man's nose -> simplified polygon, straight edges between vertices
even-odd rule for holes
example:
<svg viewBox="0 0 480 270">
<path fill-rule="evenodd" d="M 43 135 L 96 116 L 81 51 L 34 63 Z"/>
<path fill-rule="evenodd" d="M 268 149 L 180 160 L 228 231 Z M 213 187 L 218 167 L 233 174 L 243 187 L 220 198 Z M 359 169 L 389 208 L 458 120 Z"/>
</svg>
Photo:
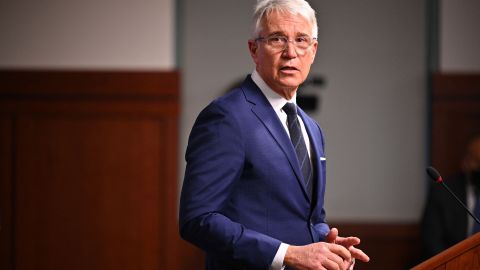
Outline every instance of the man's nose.
<svg viewBox="0 0 480 270">
<path fill-rule="evenodd" d="M 286 44 L 286 46 L 283 52 L 283 55 L 288 58 L 293 58 L 297 57 L 298 53 L 297 55 L 296 47 L 292 41 L 288 40 Z"/>
</svg>

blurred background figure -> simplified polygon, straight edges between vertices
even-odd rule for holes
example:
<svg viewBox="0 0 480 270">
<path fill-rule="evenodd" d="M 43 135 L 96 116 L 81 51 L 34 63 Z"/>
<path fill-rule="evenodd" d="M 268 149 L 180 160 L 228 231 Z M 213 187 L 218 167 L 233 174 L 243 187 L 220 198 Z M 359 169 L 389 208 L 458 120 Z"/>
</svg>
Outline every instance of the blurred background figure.
<svg viewBox="0 0 480 270">
<path fill-rule="evenodd" d="M 457 204 L 448 192 L 434 183 L 431 183 L 426 203 L 421 226 L 422 252 L 423 259 L 426 259 L 435 255 L 461 241 L 471 235 L 480 232 L 480 225 L 475 222 L 462 207 Z M 477 217 L 480 215 L 480 135 L 476 135 L 468 144 L 462 165 L 462 170 L 448 177 L 445 182 L 450 188 Z"/>
</svg>

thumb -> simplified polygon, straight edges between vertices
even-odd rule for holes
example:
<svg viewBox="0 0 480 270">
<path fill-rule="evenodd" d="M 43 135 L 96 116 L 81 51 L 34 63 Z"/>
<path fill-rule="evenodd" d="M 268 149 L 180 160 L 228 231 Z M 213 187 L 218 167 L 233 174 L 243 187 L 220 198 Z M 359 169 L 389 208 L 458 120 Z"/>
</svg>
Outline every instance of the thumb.
<svg viewBox="0 0 480 270">
<path fill-rule="evenodd" d="M 330 243 L 335 243 L 335 241 L 338 236 L 338 229 L 336 228 L 332 228 L 326 236 L 325 238 L 325 242 Z"/>
</svg>

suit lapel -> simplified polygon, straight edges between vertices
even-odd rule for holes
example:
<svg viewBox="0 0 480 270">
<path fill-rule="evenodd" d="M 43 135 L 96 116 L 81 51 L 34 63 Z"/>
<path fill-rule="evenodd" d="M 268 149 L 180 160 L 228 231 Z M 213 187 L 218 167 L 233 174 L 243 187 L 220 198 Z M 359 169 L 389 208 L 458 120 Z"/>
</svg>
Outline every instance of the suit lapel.
<svg viewBox="0 0 480 270">
<path fill-rule="evenodd" d="M 262 123 L 285 154 L 300 185 L 306 198 L 309 199 L 304 183 L 294 148 L 285 130 L 276 113 L 266 98 L 261 91 L 251 79 L 249 75 L 242 86 L 246 98 L 252 105 L 252 111 Z"/>
<path fill-rule="evenodd" d="M 315 123 L 313 123 L 303 110 L 299 109 L 298 112 L 303 121 L 309 137 L 311 148 L 311 152 L 312 166 L 315 171 L 314 177 L 315 176 L 314 194 L 319 194 L 318 191 L 322 182 L 321 180 L 322 176 L 322 169 L 321 158 L 324 158 L 324 154 L 321 140 L 321 136 L 318 132 L 318 129 Z"/>
</svg>

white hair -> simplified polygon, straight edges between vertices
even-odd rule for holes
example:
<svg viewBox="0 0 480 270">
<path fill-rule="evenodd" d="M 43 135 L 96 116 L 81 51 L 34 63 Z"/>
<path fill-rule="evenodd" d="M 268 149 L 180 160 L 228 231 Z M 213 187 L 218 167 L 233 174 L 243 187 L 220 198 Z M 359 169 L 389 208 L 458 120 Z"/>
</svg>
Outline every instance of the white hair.
<svg viewBox="0 0 480 270">
<path fill-rule="evenodd" d="M 315 12 L 307 1 L 303 0 L 258 0 L 254 8 L 253 21 L 253 38 L 257 38 L 259 33 L 262 29 L 262 25 L 261 22 L 263 18 L 269 15 L 273 12 L 287 12 L 293 15 L 299 14 L 308 20 L 312 26 L 312 37 L 317 38 L 318 34 L 318 29 L 316 17 Z"/>
</svg>

